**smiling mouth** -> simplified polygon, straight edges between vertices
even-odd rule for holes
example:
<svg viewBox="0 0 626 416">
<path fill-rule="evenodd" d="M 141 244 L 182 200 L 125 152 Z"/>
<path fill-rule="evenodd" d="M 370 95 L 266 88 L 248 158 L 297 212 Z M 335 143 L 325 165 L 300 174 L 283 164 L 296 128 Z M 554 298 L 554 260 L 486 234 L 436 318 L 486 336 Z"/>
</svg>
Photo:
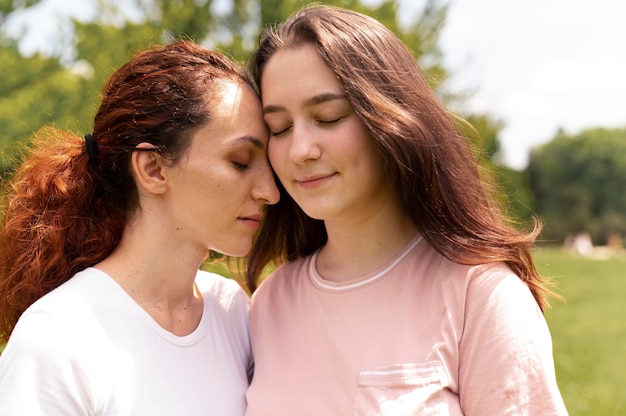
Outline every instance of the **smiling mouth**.
<svg viewBox="0 0 626 416">
<path fill-rule="evenodd" d="M 336 173 L 331 174 L 323 176 L 308 177 L 300 179 L 296 179 L 296 183 L 302 188 L 309 189 L 314 188 L 320 186 L 324 184 L 336 175 Z"/>
</svg>

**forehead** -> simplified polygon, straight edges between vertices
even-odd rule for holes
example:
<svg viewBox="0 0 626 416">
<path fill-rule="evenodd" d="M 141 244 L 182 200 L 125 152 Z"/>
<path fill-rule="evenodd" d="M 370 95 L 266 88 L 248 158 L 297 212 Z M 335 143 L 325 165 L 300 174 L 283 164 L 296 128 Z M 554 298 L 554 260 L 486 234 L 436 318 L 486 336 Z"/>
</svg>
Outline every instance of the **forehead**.
<svg viewBox="0 0 626 416">
<path fill-rule="evenodd" d="M 220 113 L 227 113 L 235 111 L 241 106 L 241 103 L 244 98 L 244 87 L 241 82 L 237 82 L 230 79 L 222 79 L 215 82 L 217 86 L 214 96 L 214 100 L 213 107 L 217 116 L 219 117 Z"/>
<path fill-rule="evenodd" d="M 255 91 L 245 82 L 234 80 L 219 81 L 220 85 L 211 99 L 212 114 L 209 121 L 199 131 L 200 135 L 206 139 L 211 138 L 214 144 L 225 143 L 240 137 L 254 137 L 262 142 L 266 141 L 267 131 L 263 119 L 260 100 Z"/>
<path fill-rule="evenodd" d="M 211 115 L 209 124 L 219 124 L 236 122 L 236 118 L 250 118 L 254 119 L 260 113 L 260 98 L 255 90 L 244 81 L 238 80 L 225 79 L 218 81 L 218 85 L 210 99 Z"/>
<path fill-rule="evenodd" d="M 313 44 L 304 44 L 277 51 L 266 63 L 261 76 L 261 88 L 263 100 L 274 95 L 277 90 L 291 91 L 293 93 L 301 93 L 307 90 L 318 92 L 320 88 L 342 89 L 340 81 L 330 67 L 328 67 Z"/>
</svg>

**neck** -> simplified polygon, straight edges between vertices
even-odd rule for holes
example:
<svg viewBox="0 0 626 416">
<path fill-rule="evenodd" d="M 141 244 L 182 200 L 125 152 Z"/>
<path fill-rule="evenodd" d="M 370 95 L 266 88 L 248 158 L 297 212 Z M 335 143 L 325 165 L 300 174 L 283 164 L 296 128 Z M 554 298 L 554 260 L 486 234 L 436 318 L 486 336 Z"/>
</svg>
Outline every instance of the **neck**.
<svg viewBox="0 0 626 416">
<path fill-rule="evenodd" d="M 171 234 L 156 224 L 147 224 L 145 220 L 139 220 L 126 227 L 121 242 L 111 255 L 95 266 L 109 275 L 163 328 L 177 335 L 187 335 L 195 329 L 201 318 L 203 301 L 194 283 L 197 272 L 205 256 L 204 254 L 172 241 Z"/>
<path fill-rule="evenodd" d="M 411 218 L 398 206 L 393 206 L 386 210 L 382 210 L 379 214 L 359 222 L 325 221 L 329 240 L 321 250 L 318 256 L 316 265 L 318 272 L 324 279 L 337 282 L 348 281 L 371 273 L 386 265 L 401 252 L 418 233 L 417 229 Z"/>
</svg>

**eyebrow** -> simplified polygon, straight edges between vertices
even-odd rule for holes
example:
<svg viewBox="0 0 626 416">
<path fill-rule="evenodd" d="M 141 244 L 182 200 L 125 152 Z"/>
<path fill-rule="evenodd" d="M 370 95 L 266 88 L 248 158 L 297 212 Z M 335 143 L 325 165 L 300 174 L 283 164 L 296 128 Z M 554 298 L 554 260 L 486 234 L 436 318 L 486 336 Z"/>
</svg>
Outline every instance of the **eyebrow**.
<svg viewBox="0 0 626 416">
<path fill-rule="evenodd" d="M 304 102 L 304 106 L 310 106 L 319 104 L 325 102 L 337 100 L 347 100 L 347 96 L 343 93 L 339 94 L 335 93 L 325 93 L 312 97 L 308 99 Z M 267 105 L 263 107 L 263 113 L 265 114 L 283 111 L 285 111 L 285 107 L 274 105 Z"/>
<path fill-rule="evenodd" d="M 246 135 L 247 136 L 243 136 L 235 138 L 234 141 L 236 143 L 250 143 L 255 147 L 260 149 L 264 149 L 265 145 L 262 141 L 255 137 Z"/>
</svg>

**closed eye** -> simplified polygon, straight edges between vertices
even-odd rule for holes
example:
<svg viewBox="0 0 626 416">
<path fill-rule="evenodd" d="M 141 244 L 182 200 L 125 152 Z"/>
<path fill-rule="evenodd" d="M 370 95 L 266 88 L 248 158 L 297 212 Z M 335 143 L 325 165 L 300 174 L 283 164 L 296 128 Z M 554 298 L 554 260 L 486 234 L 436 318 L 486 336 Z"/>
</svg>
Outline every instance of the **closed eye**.
<svg viewBox="0 0 626 416">
<path fill-rule="evenodd" d="M 276 131 L 270 131 L 270 136 L 275 136 L 273 137 L 279 136 L 287 132 L 291 127 L 292 126 L 290 126 L 283 129 Z"/>
<path fill-rule="evenodd" d="M 319 120 L 317 121 L 321 124 L 333 124 L 339 122 L 342 118 L 341 116 L 340 118 L 329 120 Z"/>
<path fill-rule="evenodd" d="M 243 171 L 248 169 L 250 167 L 246 164 L 236 162 L 232 162 L 236 169 Z"/>
</svg>

